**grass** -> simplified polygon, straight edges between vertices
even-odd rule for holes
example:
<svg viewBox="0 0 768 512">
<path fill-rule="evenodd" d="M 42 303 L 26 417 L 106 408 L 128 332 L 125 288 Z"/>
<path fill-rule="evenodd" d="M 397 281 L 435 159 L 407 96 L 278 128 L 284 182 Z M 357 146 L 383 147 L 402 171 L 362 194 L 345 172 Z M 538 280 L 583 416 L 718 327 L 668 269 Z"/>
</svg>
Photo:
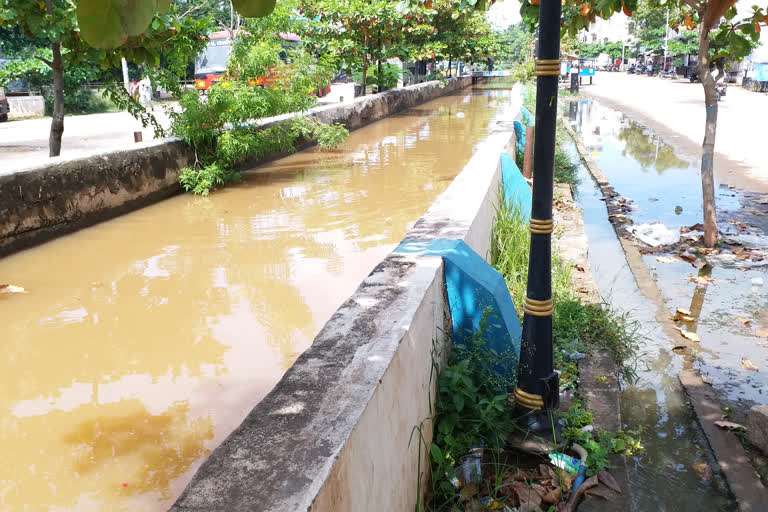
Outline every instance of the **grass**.
<svg viewBox="0 0 768 512">
<path fill-rule="evenodd" d="M 578 165 L 571 160 L 564 148 L 564 143 L 571 139 L 563 126 L 562 121 L 558 119 L 557 123 L 556 142 L 554 166 L 554 181 L 557 183 L 565 183 L 573 185 L 578 183 Z M 530 112 L 534 113 L 536 100 L 535 96 L 536 92 L 532 83 L 523 84 L 525 92 L 523 104 Z M 523 154 L 516 154 L 516 162 L 519 168 L 523 169 Z M 569 93 L 565 96 L 571 96 Z"/>
</svg>

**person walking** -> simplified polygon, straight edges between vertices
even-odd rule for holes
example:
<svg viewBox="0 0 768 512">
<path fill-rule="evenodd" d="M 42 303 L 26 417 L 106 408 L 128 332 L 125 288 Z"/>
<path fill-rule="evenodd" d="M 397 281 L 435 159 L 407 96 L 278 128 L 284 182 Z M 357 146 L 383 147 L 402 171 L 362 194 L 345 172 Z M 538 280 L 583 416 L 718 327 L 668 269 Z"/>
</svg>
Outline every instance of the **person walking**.
<svg viewBox="0 0 768 512">
<path fill-rule="evenodd" d="M 149 77 L 145 75 L 139 83 L 139 98 L 141 103 L 144 108 L 148 108 L 152 111 L 154 110 L 153 106 L 152 95 L 152 86 Z"/>
</svg>

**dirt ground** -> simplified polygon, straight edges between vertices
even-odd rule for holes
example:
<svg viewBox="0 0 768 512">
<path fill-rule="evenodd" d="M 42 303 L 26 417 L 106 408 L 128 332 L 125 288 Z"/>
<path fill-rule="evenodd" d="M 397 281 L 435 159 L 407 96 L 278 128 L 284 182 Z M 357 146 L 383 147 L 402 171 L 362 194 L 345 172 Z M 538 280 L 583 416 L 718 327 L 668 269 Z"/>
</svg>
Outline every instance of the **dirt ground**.
<svg viewBox="0 0 768 512">
<path fill-rule="evenodd" d="M 605 105 L 624 111 L 653 129 L 669 143 L 691 155 L 700 155 L 704 131 L 705 113 L 703 86 L 699 83 L 691 83 L 687 80 L 670 80 L 644 75 L 629 75 L 623 72 L 598 72 L 593 85 L 582 85 L 580 93 L 585 96 L 597 98 Z M 726 95 L 719 104 L 715 167 L 715 172 L 724 183 L 755 192 L 768 192 L 768 159 L 765 152 L 766 147 L 765 124 L 768 120 L 768 95 L 744 90 L 734 84 L 729 84 Z"/>
</svg>

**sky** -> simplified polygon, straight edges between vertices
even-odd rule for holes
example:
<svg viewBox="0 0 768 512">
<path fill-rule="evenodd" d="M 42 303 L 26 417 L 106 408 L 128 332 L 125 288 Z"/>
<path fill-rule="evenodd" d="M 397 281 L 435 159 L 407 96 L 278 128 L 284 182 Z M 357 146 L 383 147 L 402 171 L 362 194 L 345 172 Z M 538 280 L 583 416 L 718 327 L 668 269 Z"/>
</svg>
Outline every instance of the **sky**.
<svg viewBox="0 0 768 512">
<path fill-rule="evenodd" d="M 494 28 L 503 29 L 521 21 L 521 17 L 519 12 L 521 3 L 517 0 L 503 0 L 497 2 L 489 8 L 487 15 L 487 20 Z"/>
</svg>

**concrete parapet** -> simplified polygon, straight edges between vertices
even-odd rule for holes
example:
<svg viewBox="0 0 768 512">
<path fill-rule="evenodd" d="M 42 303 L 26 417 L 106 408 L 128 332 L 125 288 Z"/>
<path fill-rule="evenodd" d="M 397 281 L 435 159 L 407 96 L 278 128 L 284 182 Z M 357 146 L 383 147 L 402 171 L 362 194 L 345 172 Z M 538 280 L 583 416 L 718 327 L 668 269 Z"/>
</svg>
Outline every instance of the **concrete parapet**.
<svg viewBox="0 0 768 512">
<path fill-rule="evenodd" d="M 181 192 L 177 181 L 180 170 L 193 162 L 193 154 L 179 138 L 169 138 L 141 144 L 132 149 L 111 152 L 75 159 L 57 159 L 48 164 L 0 176 L 0 256 L 49 240 L 55 237 L 136 209 Z M 318 107 L 308 113 L 327 123 L 341 123 L 352 130 L 454 91 L 471 85 L 471 77 L 449 79 L 441 89 L 439 82 L 429 82 L 356 99 L 349 103 Z M 243 162 L 243 168 L 256 166 L 284 155 L 272 154 L 260 159 Z M 281 123 L 297 114 L 290 114 L 264 120 L 258 124 Z M 303 140 L 298 149 L 308 147 L 311 143 Z"/>
<path fill-rule="evenodd" d="M 212 452 L 174 505 L 171 511 L 310 511 L 413 510 L 427 482 L 432 425 L 436 370 L 441 364 L 451 320 L 446 299 L 443 261 L 439 256 L 392 253 L 379 264 L 329 320 L 310 346 L 296 361 L 272 391 L 251 411 L 241 425 Z M 407 235 L 405 240 L 459 239 L 487 259 L 501 178 L 500 154 L 515 146 L 512 122 L 503 122 L 480 144 L 470 162 Z"/>
<path fill-rule="evenodd" d="M 43 117 L 45 114 L 45 104 L 43 96 L 11 96 L 7 98 L 9 102 L 9 111 L 8 115 L 9 119 L 20 119 L 38 117 Z"/>
</svg>

